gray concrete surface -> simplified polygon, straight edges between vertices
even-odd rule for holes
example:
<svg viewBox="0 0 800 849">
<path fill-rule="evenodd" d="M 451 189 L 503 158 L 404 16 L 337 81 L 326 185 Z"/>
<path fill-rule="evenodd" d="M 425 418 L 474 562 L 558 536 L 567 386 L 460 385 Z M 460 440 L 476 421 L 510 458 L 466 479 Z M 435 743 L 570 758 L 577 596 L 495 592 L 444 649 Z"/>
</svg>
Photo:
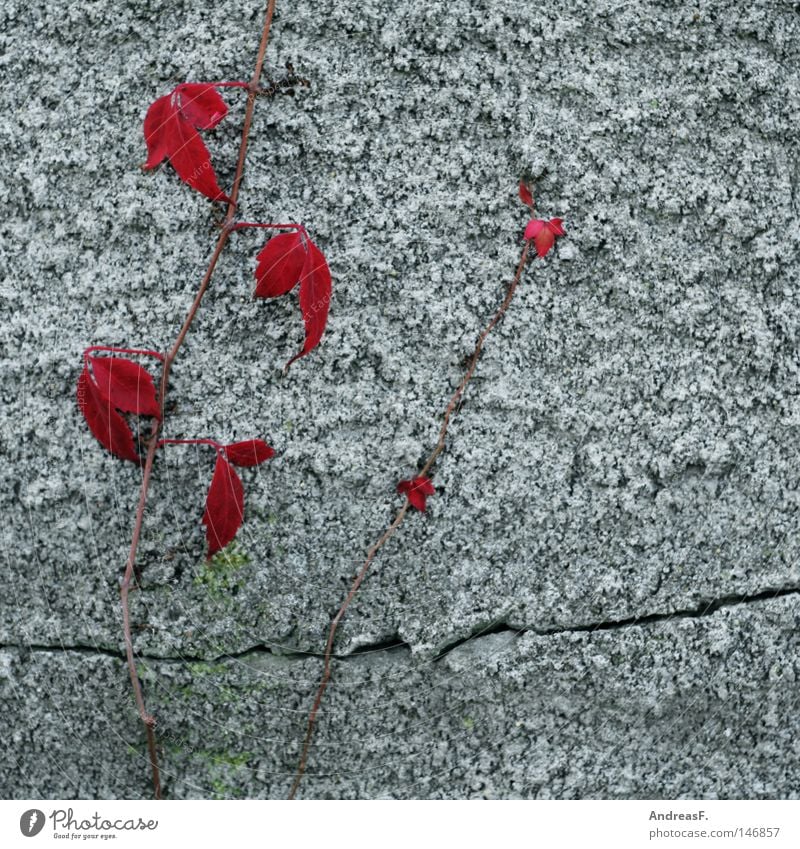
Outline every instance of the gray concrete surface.
<svg viewBox="0 0 800 849">
<path fill-rule="evenodd" d="M 278 74 L 287 58 L 313 83 L 309 93 L 257 105 L 241 213 L 256 220 L 302 219 L 329 256 L 335 280 L 330 325 L 322 346 L 282 378 L 280 368 L 302 338 L 296 298 L 258 304 L 250 300 L 257 235 L 239 234 L 223 261 L 173 375 L 169 436 L 264 437 L 279 450 L 274 462 L 245 474 L 247 516 L 233 568 L 205 571 L 200 518 L 212 460 L 204 453 L 180 448 L 162 457 L 156 472 L 141 551 L 142 586 L 133 603 L 137 648 L 153 672 L 146 688 L 160 719 L 171 795 L 281 796 L 297 749 L 328 624 L 361 557 L 399 504 L 392 488 L 429 452 L 461 364 L 514 269 L 526 215 L 514 196 L 520 174 L 533 176 L 539 213 L 563 217 L 569 234 L 546 262 L 532 262 L 511 312 L 489 344 L 434 478 L 438 489 L 426 517 L 413 516 L 383 554 L 341 629 L 340 654 L 368 650 L 339 664 L 305 792 L 308 796 L 797 796 L 798 501 L 798 148 L 800 20 L 792 2 L 576 2 L 567 8 L 502 2 L 279 2 L 267 69 Z M 0 795 L 142 796 L 147 790 L 141 742 L 122 665 L 118 586 L 141 472 L 106 455 L 86 431 L 73 399 L 82 348 L 95 343 L 164 348 L 172 339 L 208 260 L 214 233 L 212 208 L 166 169 L 143 175 L 141 123 L 148 104 L 179 81 L 248 77 L 263 10 L 253 3 L 28 3 L 0 2 L 3 86 L 0 139 L 3 162 L 0 490 L 2 562 L 0 703 L 14 730 L 5 750 Z M 231 114 L 207 139 L 223 185 L 232 178 L 244 99 L 228 92 Z"/>
<path fill-rule="evenodd" d="M 621 629 L 548 635 L 501 633 L 466 642 L 434 663 L 416 661 L 406 648 L 359 654 L 337 664 L 335 687 L 320 719 L 320 733 L 302 795 L 313 798 L 521 798 L 652 797 L 770 798 L 800 795 L 796 717 L 800 612 L 795 598 L 724 609 L 702 618 L 679 618 Z M 152 704 L 159 716 L 166 793 L 178 798 L 282 797 L 287 791 L 318 669 L 317 660 L 255 652 L 213 663 L 143 660 Z M 45 790 L 61 797 L 147 797 L 147 766 L 121 660 L 93 652 L 12 650 L 0 652 L 0 677 L 9 685 L 12 713 L 30 719 L 13 734 L 12 770 L 21 796 L 38 796 Z M 65 731 L 74 742 L 64 745 Z"/>
</svg>

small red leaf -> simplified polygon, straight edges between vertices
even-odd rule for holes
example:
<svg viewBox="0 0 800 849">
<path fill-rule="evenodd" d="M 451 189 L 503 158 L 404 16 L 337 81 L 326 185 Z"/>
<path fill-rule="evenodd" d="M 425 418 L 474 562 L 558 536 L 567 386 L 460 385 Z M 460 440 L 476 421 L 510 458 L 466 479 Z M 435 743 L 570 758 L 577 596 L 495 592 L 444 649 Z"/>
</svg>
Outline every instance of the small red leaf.
<svg viewBox="0 0 800 849">
<path fill-rule="evenodd" d="M 519 196 L 523 203 L 524 203 L 532 209 L 534 208 L 533 198 L 529 188 L 525 182 L 521 180 L 519 187 Z"/>
<path fill-rule="evenodd" d="M 204 83 L 188 83 L 178 86 L 176 90 L 180 99 L 179 108 L 184 117 L 197 129 L 206 130 L 213 129 L 227 114 L 227 106 L 215 87 Z"/>
<path fill-rule="evenodd" d="M 103 396 L 109 400 L 114 407 L 121 411 L 160 418 L 160 407 L 157 400 L 153 378 L 144 368 L 128 359 L 116 357 L 90 357 L 94 377 Z"/>
<path fill-rule="evenodd" d="M 331 274 L 326 260 L 320 249 L 309 239 L 307 245 L 308 251 L 300 282 L 299 300 L 304 320 L 306 334 L 305 343 L 301 351 L 288 361 L 286 368 L 299 358 L 309 353 L 319 342 L 326 327 L 331 295 Z"/>
<path fill-rule="evenodd" d="M 244 492 L 242 483 L 233 467 L 228 463 L 222 455 L 218 454 L 212 479 L 207 496 L 202 522 L 206 527 L 206 535 L 208 547 L 207 559 L 228 545 L 234 538 L 243 521 Z"/>
<path fill-rule="evenodd" d="M 561 218 L 553 218 L 548 221 L 541 219 L 533 219 L 528 223 L 523 237 L 527 240 L 533 239 L 536 251 L 539 257 L 544 257 L 554 245 L 556 237 L 566 235 Z"/>
<path fill-rule="evenodd" d="M 161 163 L 168 154 L 168 146 L 166 136 L 166 123 L 170 110 L 171 95 L 165 95 L 154 102 L 149 108 L 144 121 L 144 131 L 145 139 L 148 150 L 148 158 L 143 168 L 152 169 Z"/>
<path fill-rule="evenodd" d="M 192 122 L 199 122 L 201 126 L 212 126 L 221 119 L 217 116 L 219 104 L 214 102 L 208 93 L 204 94 L 196 108 L 189 107 L 191 119 L 184 114 L 181 105 L 184 99 L 191 104 L 191 98 L 182 97 L 180 85 L 170 94 L 156 100 L 149 108 L 144 123 L 144 131 L 149 155 L 144 169 L 152 169 L 167 157 L 182 180 L 192 187 L 213 200 L 230 200 L 218 184 L 208 151 Z M 204 88 L 202 84 L 185 84 L 191 91 L 197 88 Z"/>
<path fill-rule="evenodd" d="M 546 223 L 543 219 L 532 219 L 528 224 L 524 233 L 524 237 L 526 240 L 534 238 L 539 235 L 539 234 Z"/>
<path fill-rule="evenodd" d="M 210 159 L 208 150 L 196 129 L 175 109 L 167 118 L 166 127 L 169 160 L 182 180 L 201 193 L 213 200 L 229 200 L 219 186 Z"/>
<path fill-rule="evenodd" d="M 140 458 L 135 447 L 132 431 L 123 417 L 114 408 L 114 404 L 101 392 L 85 365 L 79 377 L 77 387 L 77 398 L 79 407 L 92 433 L 107 450 L 119 457 L 140 464 Z"/>
<path fill-rule="evenodd" d="M 544 257 L 554 245 L 555 239 L 555 235 L 550 227 L 546 225 L 534 238 L 534 244 L 539 257 Z"/>
<path fill-rule="evenodd" d="M 267 298 L 280 296 L 288 292 L 297 284 L 303 271 L 307 255 L 306 247 L 298 231 L 273 236 L 257 256 L 258 262 L 255 275 L 258 282 L 254 294 L 257 297 Z"/>
<path fill-rule="evenodd" d="M 273 449 L 260 439 L 250 439 L 225 446 L 225 453 L 228 461 L 238 466 L 255 466 L 273 457 L 275 453 Z"/>
<path fill-rule="evenodd" d="M 426 498 L 435 494 L 435 489 L 430 479 L 424 476 L 419 476 L 412 479 L 400 481 L 397 486 L 397 492 L 406 496 L 413 507 L 418 510 L 424 512 L 426 508 Z"/>
</svg>

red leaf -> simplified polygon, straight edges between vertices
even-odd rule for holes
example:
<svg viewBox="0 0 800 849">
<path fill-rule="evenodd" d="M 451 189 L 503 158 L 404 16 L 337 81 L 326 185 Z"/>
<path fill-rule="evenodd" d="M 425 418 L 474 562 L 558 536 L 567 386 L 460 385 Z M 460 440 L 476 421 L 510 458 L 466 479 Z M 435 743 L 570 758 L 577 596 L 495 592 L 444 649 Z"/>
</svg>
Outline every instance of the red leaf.
<svg viewBox="0 0 800 849">
<path fill-rule="evenodd" d="M 290 291 L 298 282 L 303 271 L 307 255 L 307 251 L 300 233 L 296 231 L 291 233 L 280 234 L 272 237 L 256 258 L 258 262 L 255 275 L 258 282 L 254 294 L 257 297 L 267 298 L 280 296 Z"/>
<path fill-rule="evenodd" d="M 534 238 L 539 235 L 546 223 L 543 219 L 532 219 L 528 224 L 524 233 L 524 237 L 526 240 Z"/>
<path fill-rule="evenodd" d="M 93 373 L 98 387 L 102 394 L 117 409 L 126 412 L 160 418 L 160 409 L 152 376 L 141 366 L 125 358 L 113 357 L 90 357 Z"/>
<path fill-rule="evenodd" d="M 540 219 L 533 219 L 528 223 L 523 237 L 527 240 L 533 239 L 536 250 L 539 257 L 544 257 L 554 245 L 556 237 L 566 235 L 561 218 L 554 218 L 547 221 Z"/>
<path fill-rule="evenodd" d="M 206 527 L 206 535 L 208 546 L 207 559 L 228 545 L 234 538 L 243 521 L 244 497 L 243 485 L 236 472 L 220 453 L 218 454 L 212 479 L 207 496 L 202 522 Z"/>
<path fill-rule="evenodd" d="M 219 120 L 219 102 L 224 106 L 218 94 L 218 104 L 206 91 L 195 101 L 185 95 L 185 89 L 192 91 L 205 88 L 213 91 L 213 87 L 196 84 L 184 85 L 175 89 L 172 93 L 156 100 L 149 108 L 144 123 L 144 132 L 148 150 L 148 158 L 144 168 L 149 169 L 156 167 L 166 156 L 184 182 L 213 200 L 230 200 L 218 184 L 208 151 L 193 124 L 206 128 L 215 125 Z M 182 108 L 184 101 L 189 105 Z"/>
<path fill-rule="evenodd" d="M 119 457 L 140 464 L 140 458 L 136 450 L 131 429 L 122 416 L 115 410 L 112 402 L 105 397 L 93 379 L 85 365 L 79 377 L 77 387 L 77 398 L 79 407 L 92 433 L 107 450 Z"/>
<path fill-rule="evenodd" d="M 326 327 L 331 295 L 331 274 L 325 257 L 316 245 L 309 239 L 307 243 L 308 251 L 300 282 L 299 300 L 305 325 L 306 337 L 302 350 L 286 363 L 286 369 L 299 358 L 309 353 L 319 342 Z"/>
<path fill-rule="evenodd" d="M 534 244 L 539 257 L 544 257 L 554 245 L 555 239 L 555 235 L 550 227 L 547 224 L 534 238 Z"/>
<path fill-rule="evenodd" d="M 519 196 L 522 201 L 533 210 L 534 206 L 533 198 L 529 188 L 525 182 L 521 180 L 519 187 Z"/>
<path fill-rule="evenodd" d="M 225 453 L 229 462 L 239 466 L 255 466 L 273 457 L 275 453 L 273 449 L 260 439 L 250 439 L 225 446 Z"/>
<path fill-rule="evenodd" d="M 170 109 L 171 95 L 165 95 L 154 102 L 149 108 L 144 121 L 144 131 L 145 139 L 148 150 L 148 159 L 143 167 L 149 170 L 160 164 L 168 154 L 168 147 L 165 132 L 166 122 Z"/>
<path fill-rule="evenodd" d="M 419 476 L 412 479 L 400 481 L 397 486 L 397 493 L 406 495 L 411 505 L 418 510 L 424 512 L 426 508 L 426 498 L 435 494 L 435 489 L 430 479 L 424 476 Z"/>
<path fill-rule="evenodd" d="M 209 152 L 200 136 L 190 123 L 176 110 L 167 117 L 166 128 L 169 160 L 182 180 L 201 193 L 213 200 L 228 200 L 228 196 L 224 193 L 218 184 L 216 175 L 211 164 Z"/>
<path fill-rule="evenodd" d="M 214 86 L 202 83 L 186 83 L 177 87 L 176 91 L 180 100 L 179 107 L 182 114 L 197 129 L 207 130 L 214 129 L 227 114 L 227 106 Z"/>
</svg>

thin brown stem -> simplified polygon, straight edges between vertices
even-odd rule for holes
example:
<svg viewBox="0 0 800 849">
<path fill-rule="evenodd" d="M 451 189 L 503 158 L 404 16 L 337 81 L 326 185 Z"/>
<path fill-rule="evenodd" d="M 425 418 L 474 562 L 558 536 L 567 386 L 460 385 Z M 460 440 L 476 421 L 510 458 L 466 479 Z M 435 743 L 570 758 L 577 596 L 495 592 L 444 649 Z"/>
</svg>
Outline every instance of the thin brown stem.
<svg viewBox="0 0 800 849">
<path fill-rule="evenodd" d="M 447 432 L 452 415 L 475 371 L 485 340 L 506 312 L 513 298 L 521 278 L 521 275 L 527 260 L 530 248 L 530 242 L 526 241 L 513 279 L 502 303 L 488 324 L 479 337 L 466 372 L 461 382 L 451 397 L 445 412 L 437 444 L 419 473 L 419 476 L 426 476 L 444 449 Z"/>
<path fill-rule="evenodd" d="M 146 349 L 131 349 L 107 346 L 99 345 L 88 346 L 84 351 L 84 361 L 88 362 L 89 356 L 95 352 L 120 353 L 137 356 L 151 356 L 157 358 L 163 362 L 164 358 L 163 354 L 159 352 Z"/>
<path fill-rule="evenodd" d="M 266 12 L 265 20 L 253 75 L 250 83 L 238 160 L 229 204 L 225 222 L 229 223 L 232 219 L 234 214 L 245 163 L 249 135 L 255 103 L 255 97 L 258 91 L 261 75 L 275 7 L 275 0 L 269 0 Z"/>
<path fill-rule="evenodd" d="M 307 728 L 300 761 L 287 799 L 294 799 L 304 773 L 318 711 L 331 676 L 331 662 L 335 635 L 339 624 L 362 583 L 375 556 L 381 547 L 390 539 L 401 524 L 410 505 L 407 500 L 380 539 L 369 550 L 365 561 L 352 584 L 347 596 L 332 621 L 325 650 L 323 672 L 317 692 L 308 720 Z"/>
<path fill-rule="evenodd" d="M 160 424 L 156 423 L 155 431 L 149 442 L 139 496 L 131 545 L 120 590 L 123 621 L 123 629 L 128 667 L 138 712 L 146 731 L 149 756 L 151 766 L 154 795 L 155 800 L 162 798 L 154 728 L 155 718 L 147 712 L 135 661 L 132 642 L 129 607 L 129 591 L 134 572 L 135 560 L 144 517 L 144 512 L 154 459 L 157 448 L 157 434 Z"/>
<path fill-rule="evenodd" d="M 171 368 L 194 320 L 210 283 L 218 261 L 233 229 L 231 225 L 236 209 L 238 196 L 244 170 L 248 140 L 256 98 L 251 94 L 257 89 L 264 61 L 276 0 L 269 0 L 268 4 L 253 76 L 248 87 L 251 93 L 248 97 L 236 169 L 223 226 L 199 288 L 176 339 L 164 358 L 159 391 L 161 414 L 149 438 L 137 507 L 131 544 L 120 589 L 126 657 L 138 712 L 146 731 L 149 759 L 151 764 L 154 798 L 161 799 L 161 786 L 155 734 L 155 717 L 147 711 L 135 661 L 130 622 L 129 593 L 134 574 L 137 553 L 155 456 L 159 443 L 159 434 L 163 426 L 166 396 Z"/>
<path fill-rule="evenodd" d="M 344 601 L 332 621 L 325 649 L 322 674 L 313 705 L 309 714 L 304 741 L 297 769 L 287 799 L 294 799 L 306 769 L 308 756 L 318 713 L 331 676 L 331 665 L 335 635 L 339 625 L 365 578 L 377 553 L 401 526 L 411 504 L 407 500 L 394 519 L 375 544 L 368 550 L 365 562 L 356 576 Z M 530 242 L 526 241 L 514 276 L 503 301 L 486 327 L 480 334 L 465 374 L 446 407 L 437 443 L 420 472 L 420 476 L 427 475 L 444 449 L 448 427 L 458 404 L 475 371 L 485 340 L 505 314 L 513 298 L 520 281 L 530 251 Z"/>
</svg>

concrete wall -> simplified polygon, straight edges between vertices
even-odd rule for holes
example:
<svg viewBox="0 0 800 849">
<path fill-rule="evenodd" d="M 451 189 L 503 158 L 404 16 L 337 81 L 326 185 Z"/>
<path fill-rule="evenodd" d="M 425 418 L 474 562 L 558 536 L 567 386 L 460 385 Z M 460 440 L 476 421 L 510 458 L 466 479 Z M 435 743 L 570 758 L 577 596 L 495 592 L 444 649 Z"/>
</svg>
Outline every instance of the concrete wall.
<svg viewBox="0 0 800 849">
<path fill-rule="evenodd" d="M 334 295 L 328 332 L 319 349 L 281 376 L 303 333 L 296 297 L 252 302 L 254 258 L 264 239 L 248 232 L 233 239 L 173 374 L 168 436 L 264 437 L 279 451 L 276 460 L 245 474 L 246 519 L 232 564 L 206 570 L 200 519 L 212 464 L 207 452 L 179 448 L 158 458 L 141 549 L 142 584 L 131 605 L 149 704 L 158 715 L 168 796 L 281 796 L 294 768 L 329 622 L 358 564 L 400 503 L 393 491 L 434 445 L 443 406 L 515 266 L 526 216 L 515 195 L 520 175 L 533 176 L 539 215 L 564 217 L 568 235 L 545 261 L 531 261 L 511 312 L 492 336 L 437 469 L 427 516 L 412 515 L 381 556 L 340 631 L 338 662 L 302 793 L 316 797 L 511 797 L 800 796 L 797 625 L 800 612 L 798 444 L 798 148 L 800 23 L 794 3 L 575 2 L 565 7 L 493 2 L 279 2 L 267 70 L 280 76 L 286 59 L 313 82 L 310 92 L 258 103 L 241 202 L 248 220 L 303 220 L 332 262 Z M 95 343 L 164 349 L 175 335 L 207 263 L 215 235 L 212 206 L 165 169 L 145 175 L 141 123 L 148 104 L 181 80 L 245 79 L 251 73 L 263 9 L 243 2 L 29 3 L 0 3 L 5 88 L 0 123 L 3 159 L 0 493 L 3 587 L 0 603 L 0 705 L 13 733 L 2 742 L 2 796 L 139 797 L 149 793 L 144 747 L 122 659 L 118 589 L 141 472 L 103 452 L 81 421 L 73 398 L 82 349 Z M 232 179 L 245 98 L 229 91 L 230 116 L 206 138 L 223 185 Z"/>
</svg>

